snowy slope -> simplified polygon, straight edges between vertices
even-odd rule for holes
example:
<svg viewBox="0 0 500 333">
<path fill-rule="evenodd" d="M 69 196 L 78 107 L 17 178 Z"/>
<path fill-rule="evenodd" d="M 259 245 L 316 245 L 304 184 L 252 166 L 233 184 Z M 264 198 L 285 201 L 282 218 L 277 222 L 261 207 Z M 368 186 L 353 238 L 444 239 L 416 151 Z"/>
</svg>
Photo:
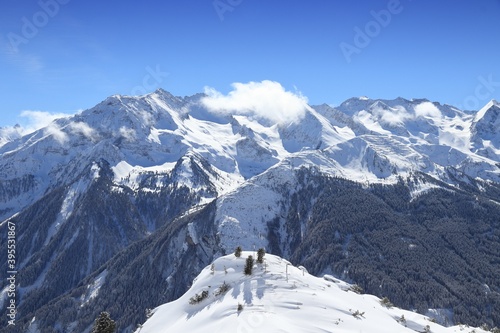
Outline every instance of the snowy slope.
<svg viewBox="0 0 500 333">
<path fill-rule="evenodd" d="M 200 331 L 224 333 L 229 332 L 366 332 L 374 333 L 401 332 L 424 332 L 427 328 L 430 332 L 441 333 L 470 332 L 483 333 L 483 330 L 459 326 L 446 328 L 433 322 L 428 317 L 393 307 L 382 306 L 381 299 L 371 295 L 358 294 L 352 291 L 352 286 L 329 275 L 319 278 L 311 275 L 303 268 L 294 267 L 287 260 L 266 253 L 263 264 L 254 264 L 252 276 L 243 274 L 246 259 L 250 254 L 256 259 L 256 253 L 244 251 L 239 259 L 233 254 L 221 257 L 205 268 L 194 281 L 190 289 L 181 297 L 174 301 L 160 306 L 153 310 L 153 315 L 135 332 L 146 333 L 155 333 L 196 332 Z M 204 291 L 208 292 L 207 297 L 196 304 L 190 304 L 190 300 L 197 295 L 201 295 Z M 229 289 L 221 293 L 221 288 L 225 283 Z M 238 304 L 243 307 L 238 311 Z"/>
</svg>

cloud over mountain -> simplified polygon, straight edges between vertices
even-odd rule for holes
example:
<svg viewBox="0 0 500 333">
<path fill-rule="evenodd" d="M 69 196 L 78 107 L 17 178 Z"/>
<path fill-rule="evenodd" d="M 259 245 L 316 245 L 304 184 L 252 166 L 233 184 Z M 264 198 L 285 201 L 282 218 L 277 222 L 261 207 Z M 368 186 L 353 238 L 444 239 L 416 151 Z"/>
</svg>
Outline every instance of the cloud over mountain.
<svg viewBox="0 0 500 333">
<path fill-rule="evenodd" d="M 296 93 L 288 91 L 277 82 L 265 80 L 261 82 L 237 83 L 232 84 L 233 90 L 225 95 L 210 87 L 205 88 L 206 97 L 201 100 L 203 105 L 213 112 L 224 114 L 235 114 L 251 116 L 266 119 L 274 123 L 280 123 L 294 122 L 303 118 L 308 107 L 306 98 L 300 92 Z"/>
</svg>

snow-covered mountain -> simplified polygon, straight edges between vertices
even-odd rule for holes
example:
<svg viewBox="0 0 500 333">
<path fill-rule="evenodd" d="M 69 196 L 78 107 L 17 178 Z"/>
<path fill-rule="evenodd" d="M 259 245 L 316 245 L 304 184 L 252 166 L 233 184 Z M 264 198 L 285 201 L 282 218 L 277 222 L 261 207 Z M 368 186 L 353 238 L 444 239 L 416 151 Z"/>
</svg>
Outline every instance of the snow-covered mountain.
<svg viewBox="0 0 500 333">
<path fill-rule="evenodd" d="M 500 127 L 500 103 L 492 100 L 476 114 L 471 125 L 471 139 L 473 151 L 483 156 L 492 158 L 496 160 L 500 157 L 500 144 L 498 130 Z"/>
<path fill-rule="evenodd" d="M 115 306 L 121 331 L 130 332 L 143 318 L 143 309 L 178 298 L 186 290 L 194 274 L 217 257 L 231 252 L 237 244 L 246 248 L 263 247 L 298 264 L 304 264 L 313 274 L 330 273 L 361 284 L 372 293 L 394 295 L 395 303 L 424 312 L 439 306 L 472 323 L 483 321 L 498 325 L 500 318 L 491 310 L 500 305 L 499 274 L 497 247 L 499 243 L 500 183 L 498 103 L 493 101 L 475 114 L 425 100 L 372 100 L 364 97 L 350 99 L 335 108 L 328 105 L 310 106 L 300 100 L 292 116 L 274 115 L 275 109 L 253 110 L 253 105 L 233 111 L 215 107 L 207 94 L 179 98 L 161 89 L 145 96 L 112 96 L 92 108 L 71 117 L 56 120 L 48 126 L 25 136 L 4 129 L 0 145 L 0 233 L 4 239 L 8 221 L 16 223 L 20 331 L 29 326 L 41 328 L 57 326 L 59 331 L 85 331 L 99 310 Z M 143 284 L 144 295 L 131 300 L 123 291 L 137 286 L 138 272 L 156 284 Z M 417 296 L 404 298 L 401 291 L 405 281 L 416 282 L 423 276 L 432 280 L 431 287 L 409 285 Z M 424 257 L 430 269 L 423 273 L 394 277 L 395 267 L 417 269 Z M 453 268 L 434 274 L 440 264 L 432 258 L 439 251 Z M 488 287 L 488 291 L 482 299 L 469 297 L 468 293 Z M 0 282 L 0 308 L 6 300 L 7 284 Z M 408 248 L 412 259 L 418 252 L 420 260 L 398 262 Z M 474 310 L 451 308 L 469 299 Z M 462 265 L 470 268 L 459 273 L 461 284 L 450 282 Z M 6 242 L 1 242 L 0 251 L 7 253 Z M 98 285 L 104 292 L 88 293 Z M 0 269 L 6 271 L 6 261 L 0 262 Z M 384 247 L 390 243 L 399 253 Z M 123 278 L 121 271 L 137 279 Z M 194 264 L 180 264 L 182 258 Z M 435 301 L 429 300 L 429 295 L 438 295 Z M 121 307 L 134 301 L 135 307 Z M 160 294 L 154 288 L 166 288 Z M 49 313 L 61 313 L 57 319 Z"/>
<path fill-rule="evenodd" d="M 452 168 L 470 177 L 496 181 L 500 179 L 499 161 L 498 103 L 493 101 L 473 116 L 454 108 L 423 100 L 406 100 L 401 98 L 391 101 L 362 98 L 348 100 L 335 109 L 325 105 L 306 108 L 304 118 L 288 123 L 270 124 L 268 120 L 247 115 L 220 115 L 203 106 L 204 94 L 180 99 L 162 90 L 140 97 L 112 96 L 93 108 L 73 117 L 56 120 L 49 126 L 16 140 L 3 135 L 4 144 L 0 148 L 2 185 L 7 188 L 1 192 L 0 219 L 8 218 L 42 197 L 49 189 L 68 184 L 90 164 L 104 157 L 112 169 L 115 185 L 138 189 L 145 175 L 171 172 L 178 161 L 184 156 L 197 156 L 211 165 L 211 182 L 219 195 L 229 191 L 253 176 L 261 173 L 273 166 L 293 158 L 301 151 L 320 151 L 325 157 L 326 165 L 322 165 L 329 173 L 354 180 L 378 182 L 394 182 L 395 176 L 412 171 L 422 171 L 446 182 L 446 170 Z M 181 183 L 191 187 L 190 170 L 177 173 Z M 202 202 L 212 200 L 216 195 L 207 195 Z"/>
<path fill-rule="evenodd" d="M 339 332 L 387 332 L 484 333 L 482 329 L 463 326 L 445 327 L 438 324 L 431 318 L 412 312 L 393 307 L 389 300 L 366 294 L 360 294 L 357 288 L 330 275 L 325 275 L 321 278 L 310 275 L 304 267 L 296 267 L 286 260 L 270 254 L 265 255 L 262 264 L 254 263 L 251 276 L 243 274 L 247 259 L 250 255 L 256 260 L 256 252 L 245 252 L 238 258 L 231 254 L 217 259 L 210 265 L 204 268 L 194 281 L 190 289 L 177 300 L 160 306 L 153 310 L 149 319 L 137 329 L 135 333 L 164 333 L 209 331 L 226 332 Z"/>
</svg>

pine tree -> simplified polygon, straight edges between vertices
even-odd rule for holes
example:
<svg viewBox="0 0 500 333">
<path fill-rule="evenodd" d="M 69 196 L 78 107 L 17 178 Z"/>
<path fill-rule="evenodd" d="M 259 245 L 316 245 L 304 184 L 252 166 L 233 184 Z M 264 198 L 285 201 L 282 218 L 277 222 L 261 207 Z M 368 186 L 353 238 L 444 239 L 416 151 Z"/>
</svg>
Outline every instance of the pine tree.
<svg viewBox="0 0 500 333">
<path fill-rule="evenodd" d="M 265 254 L 265 250 L 263 248 L 259 248 L 258 252 L 257 253 L 257 263 L 258 263 L 262 264 L 263 262 L 263 258 Z"/>
<path fill-rule="evenodd" d="M 107 312 L 101 312 L 99 316 L 95 321 L 91 333 L 114 333 L 116 329 L 116 325 L 114 321 L 110 318 L 110 314 Z"/>
<path fill-rule="evenodd" d="M 383 297 L 380 302 L 381 304 L 382 305 L 388 308 L 392 308 L 393 307 L 393 303 L 390 301 L 388 297 Z"/>
<path fill-rule="evenodd" d="M 242 249 L 239 245 L 235 250 L 234 254 L 238 259 L 241 255 Z"/>
<path fill-rule="evenodd" d="M 252 273 L 252 272 L 254 261 L 253 257 L 250 254 L 246 260 L 246 264 L 244 269 L 244 273 L 247 275 L 251 275 Z"/>
</svg>

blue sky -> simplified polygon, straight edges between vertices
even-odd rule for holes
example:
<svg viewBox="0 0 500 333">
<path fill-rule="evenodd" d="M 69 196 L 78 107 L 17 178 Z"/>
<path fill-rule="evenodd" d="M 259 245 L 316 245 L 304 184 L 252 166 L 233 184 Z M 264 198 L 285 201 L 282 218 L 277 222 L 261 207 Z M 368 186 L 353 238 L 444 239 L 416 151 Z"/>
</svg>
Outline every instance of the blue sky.
<svg viewBox="0 0 500 333">
<path fill-rule="evenodd" d="M 52 0 L 29 1 L 3 0 L 0 6 L 0 127 L 33 121 L 31 111 L 44 111 L 43 115 L 76 112 L 93 106 L 112 94 L 140 94 L 162 88 L 180 97 L 202 92 L 207 85 L 225 94 L 232 90 L 231 83 L 269 80 L 279 82 L 288 91 L 299 91 L 313 104 L 327 103 L 336 105 L 353 96 L 367 96 L 373 98 L 424 98 L 469 109 L 479 109 L 491 99 L 500 99 L 500 23 L 500 0 L 454 1 L 419 0 L 365 0 L 361 1 L 319 0 L 302 1 L 290 0 L 204 0 L 121 2 L 102 1 Z"/>
</svg>

